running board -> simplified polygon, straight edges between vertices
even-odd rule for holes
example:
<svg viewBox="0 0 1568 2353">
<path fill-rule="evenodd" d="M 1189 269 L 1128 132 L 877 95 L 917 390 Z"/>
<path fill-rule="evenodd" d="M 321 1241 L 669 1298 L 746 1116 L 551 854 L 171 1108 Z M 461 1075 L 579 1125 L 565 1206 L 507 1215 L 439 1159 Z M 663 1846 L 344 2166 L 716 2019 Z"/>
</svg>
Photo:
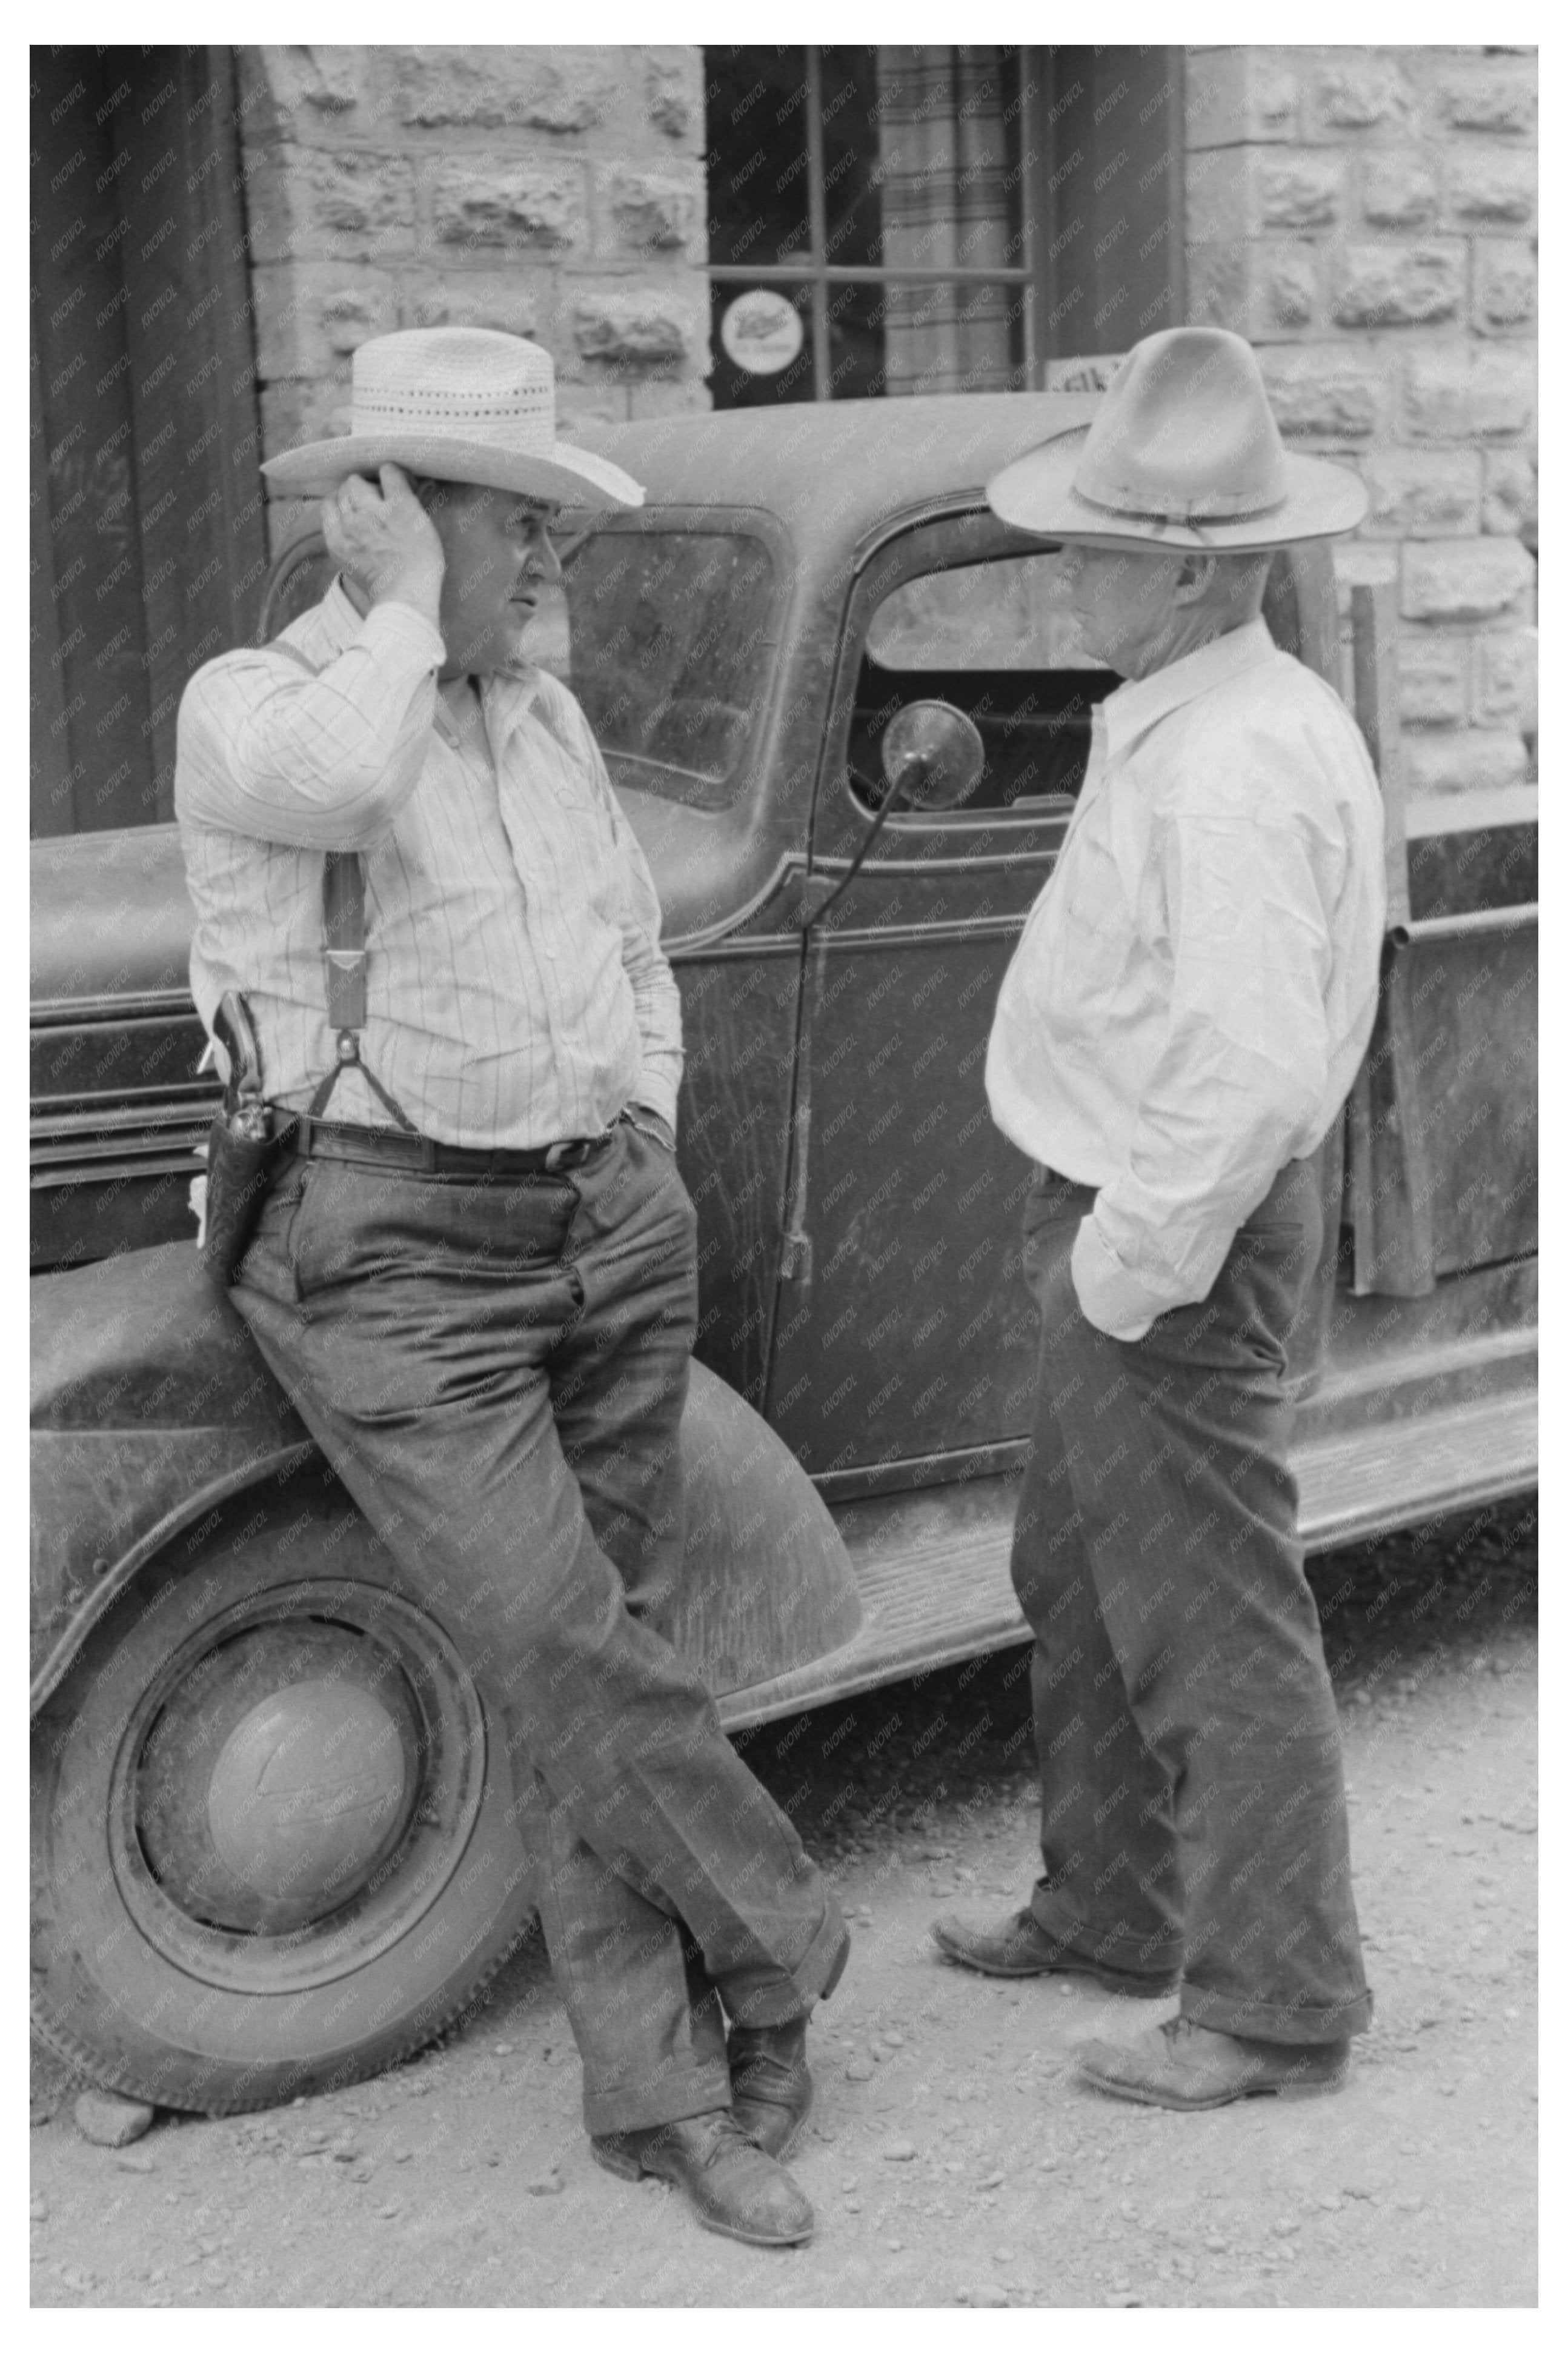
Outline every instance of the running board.
<svg viewBox="0 0 1568 2353">
<path fill-rule="evenodd" d="M 1536 1485 L 1539 1463 L 1538 1393 L 1534 1386 L 1490 1400 L 1475 1400 L 1450 1410 L 1364 1430 L 1309 1437 L 1290 1452 L 1300 1494 L 1300 1525 L 1307 1550 L 1321 1552 L 1419 1522 L 1444 1517 L 1526 1491 Z"/>
<path fill-rule="evenodd" d="M 865 1618 L 860 1632 L 845 1647 L 789 1673 L 719 1698 L 719 1714 L 726 1729 L 740 1729 L 1024 1641 L 1028 1636 L 1010 1582 L 1009 1557 L 1018 1480 L 1015 1477 L 989 1478 L 843 1507 L 836 1515 L 854 1567 Z M 1490 1503 L 1533 1487 L 1538 1474 L 1537 1395 L 1533 1389 L 1423 1419 L 1308 1439 L 1291 1451 L 1300 1494 L 1300 1525 L 1305 1547 L 1315 1553 Z"/>
</svg>

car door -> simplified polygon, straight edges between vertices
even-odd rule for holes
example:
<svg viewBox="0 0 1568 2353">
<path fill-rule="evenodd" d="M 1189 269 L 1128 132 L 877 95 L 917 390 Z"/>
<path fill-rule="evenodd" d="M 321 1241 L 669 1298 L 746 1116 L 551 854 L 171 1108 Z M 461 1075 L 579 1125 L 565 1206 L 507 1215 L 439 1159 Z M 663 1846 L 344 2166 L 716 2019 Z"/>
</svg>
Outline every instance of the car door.
<svg viewBox="0 0 1568 2353">
<path fill-rule="evenodd" d="M 1087 763 L 1091 706 L 1118 681 L 1073 654 L 1055 588 L 1058 557 L 1018 539 L 987 512 L 947 515 L 900 533 L 865 561 L 849 601 L 814 814 L 812 879 L 822 898 L 865 843 L 880 797 L 879 734 L 893 712 L 925 696 L 952 702 L 976 722 L 986 759 L 977 793 L 957 811 L 891 813 L 855 880 L 808 934 L 795 1160 L 767 1409 L 770 1419 L 829 1494 L 873 1483 L 912 1484 L 1006 1461 L 1027 1429 L 1037 1348 L 1033 1312 L 1018 1274 L 1019 1209 L 1029 1165 L 991 1123 L 984 1085 L 985 1048 L 1000 981 L 1028 910 L 1051 872 Z"/>
</svg>

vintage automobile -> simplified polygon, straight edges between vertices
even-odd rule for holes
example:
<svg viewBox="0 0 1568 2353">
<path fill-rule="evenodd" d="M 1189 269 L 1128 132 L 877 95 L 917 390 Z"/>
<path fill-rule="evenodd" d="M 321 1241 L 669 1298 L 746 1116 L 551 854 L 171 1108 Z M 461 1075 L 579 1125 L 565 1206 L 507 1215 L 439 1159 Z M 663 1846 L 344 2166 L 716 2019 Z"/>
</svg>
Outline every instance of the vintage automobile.
<svg viewBox="0 0 1568 2353">
<path fill-rule="evenodd" d="M 1057 553 L 994 519 L 980 487 L 1005 460 L 1090 412 L 1087 396 L 1028 395 L 858 403 L 634 425 L 604 442 L 649 488 L 647 508 L 570 538 L 562 595 L 533 649 L 580 696 L 658 881 L 687 1025 L 679 1157 L 700 1217 L 700 1333 L 684 1442 L 690 1492 L 689 1577 L 678 1634 L 735 1728 L 1024 1639 L 1006 1561 L 1035 1370 L 1035 1318 L 1019 1274 L 1018 1210 L 1029 1169 L 987 1118 L 982 1061 L 996 987 L 1025 913 L 1050 873 L 1085 766 L 1089 710 L 1115 679 L 1074 659 L 1052 591 Z M 186 976 L 190 913 L 172 826 L 41 842 L 33 854 L 34 1999 L 40 2031 L 97 2080 L 173 2106 L 230 2112 L 366 2074 L 420 2045 L 469 2002 L 528 1926 L 533 1883 L 474 1672 L 440 1614 L 404 1585 L 196 1261 L 186 1191 L 214 1104 Z M 1387 798 L 1391 918 L 1377 1032 L 1345 1115 L 1318 1157 L 1328 1244 L 1294 1352 L 1301 1525 L 1318 1549 L 1531 1485 L 1536 1472 L 1535 834 L 1525 795 L 1406 824 L 1400 797 L 1388 615 L 1358 590 L 1352 691 Z M 1330 558 L 1321 546 L 1280 553 L 1266 608 L 1276 638 L 1339 684 L 1342 649 Z M 325 585 L 321 543 L 305 539 L 274 567 L 261 633 L 274 634 Z"/>
</svg>

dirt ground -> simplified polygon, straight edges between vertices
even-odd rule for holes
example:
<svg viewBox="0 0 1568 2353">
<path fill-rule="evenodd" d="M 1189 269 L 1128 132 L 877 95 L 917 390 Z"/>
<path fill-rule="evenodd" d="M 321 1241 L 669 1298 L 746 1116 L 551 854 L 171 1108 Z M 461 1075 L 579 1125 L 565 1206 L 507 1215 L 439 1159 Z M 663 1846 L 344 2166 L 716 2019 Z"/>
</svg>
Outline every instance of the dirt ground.
<svg viewBox="0 0 1568 2353">
<path fill-rule="evenodd" d="M 1058 1981 L 991 1982 L 943 1964 L 927 1941 L 932 1914 L 957 1905 L 995 1915 L 1021 1901 L 1036 1868 L 1026 1651 L 1014 1651 L 760 1730 L 743 1746 L 838 1885 L 856 1936 L 848 1972 L 812 2031 L 818 2103 L 791 2165 L 819 2216 L 809 2248 L 763 2254 L 705 2234 L 663 2184 L 622 2185 L 592 2166 L 579 2118 L 577 2059 L 535 1934 L 504 1969 L 480 2010 L 437 2049 L 369 2085 L 268 2114 L 219 2122 L 168 2116 L 121 2153 L 87 2144 L 71 2123 L 71 2086 L 41 2060 L 33 2083 L 33 2301 L 39 2306 L 1532 2306 L 1536 2296 L 1536 1659 L 1533 1509 L 1523 1506 L 1321 1558 L 1312 1569 L 1342 1708 L 1358 1901 L 1378 2010 L 1343 2094 L 1292 2105 L 1261 2100 L 1193 2117 L 1109 2102 L 1071 2081 L 1070 2047 L 1092 2032 L 1131 2032 L 1165 2010 Z"/>
</svg>

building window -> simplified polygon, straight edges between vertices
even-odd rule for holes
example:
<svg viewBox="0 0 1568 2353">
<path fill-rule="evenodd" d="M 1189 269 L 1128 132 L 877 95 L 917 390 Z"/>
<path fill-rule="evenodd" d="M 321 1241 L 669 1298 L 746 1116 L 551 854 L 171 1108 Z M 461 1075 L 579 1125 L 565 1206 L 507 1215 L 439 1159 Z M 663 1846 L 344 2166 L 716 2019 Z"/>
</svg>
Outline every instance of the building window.
<svg viewBox="0 0 1568 2353">
<path fill-rule="evenodd" d="M 705 51 L 713 402 L 719 409 L 827 398 L 1022 389 L 1041 385 L 1048 358 L 1111 352 L 1182 315 L 1180 53 L 1163 49 L 909 46 L 709 48 Z"/>
<path fill-rule="evenodd" d="M 1022 388 L 1031 378 L 1033 290 L 1031 174 L 1021 103 L 1027 52 L 1014 47 L 884 47 L 707 49 L 709 208 L 714 403 L 721 407 L 905 393 Z"/>
</svg>

